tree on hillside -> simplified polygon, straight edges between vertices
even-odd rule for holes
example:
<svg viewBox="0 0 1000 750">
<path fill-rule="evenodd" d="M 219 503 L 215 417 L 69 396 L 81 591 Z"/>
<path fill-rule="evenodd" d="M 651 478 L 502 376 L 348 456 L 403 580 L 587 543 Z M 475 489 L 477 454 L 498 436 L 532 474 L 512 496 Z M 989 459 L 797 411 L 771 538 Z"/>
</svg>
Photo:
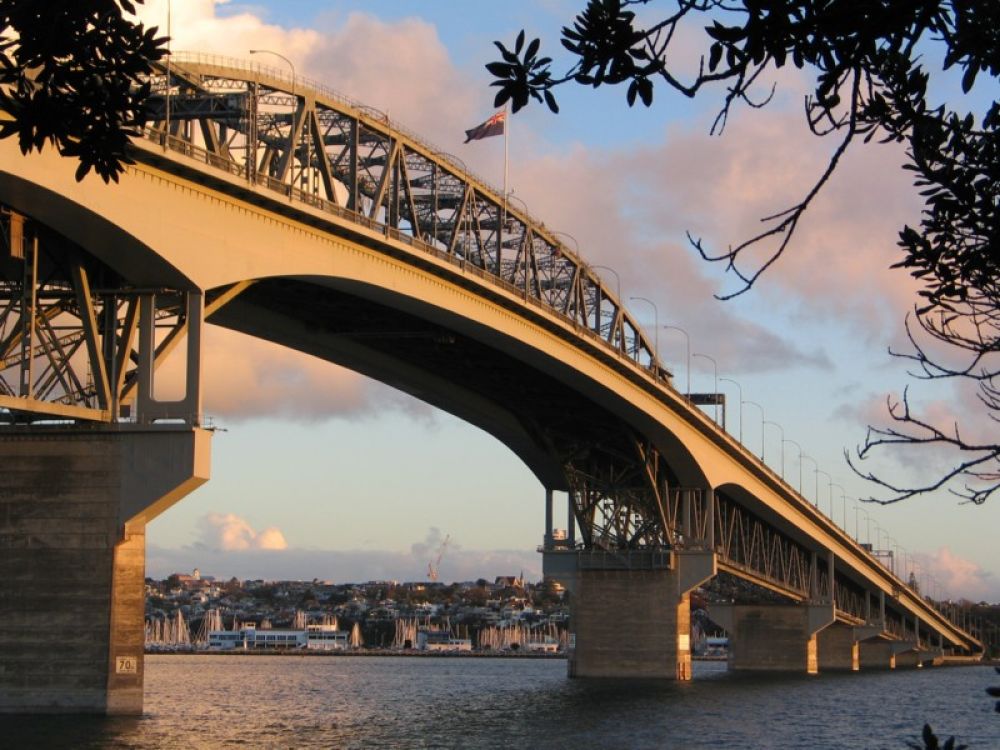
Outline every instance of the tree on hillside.
<svg viewBox="0 0 1000 750">
<path fill-rule="evenodd" d="M 496 41 L 502 59 L 485 66 L 495 79 L 497 107 L 510 102 L 515 113 L 534 99 L 558 112 L 555 89 L 566 84 L 625 86 L 626 103 L 650 105 L 657 85 L 693 98 L 714 88 L 722 100 L 711 133 L 721 133 L 734 106 L 764 107 L 775 92 L 766 75 L 787 65 L 815 72 L 814 88 L 804 103 L 805 124 L 815 135 L 836 139 L 830 160 L 800 201 L 763 218 L 764 230 L 718 253 L 689 238 L 704 259 L 724 263 L 739 281 L 739 288 L 721 299 L 745 293 L 787 249 L 803 216 L 853 143 L 875 141 L 905 144 L 906 165 L 926 202 L 919 227 L 904 226 L 899 235 L 900 260 L 893 267 L 905 269 L 921 282 L 920 300 L 907 327 L 914 350 L 899 355 L 915 362 L 917 378 L 972 381 L 991 420 L 1000 420 L 1000 222 L 1000 104 L 995 99 L 978 117 L 929 101 L 929 85 L 946 71 L 960 74 L 962 91 L 968 95 L 980 83 L 994 98 L 1000 66 L 1000 2 L 980 0 L 676 0 L 663 16 L 641 27 L 633 7 L 651 5 L 650 0 L 592 0 L 563 32 L 561 42 L 571 60 L 559 75 L 537 39 L 527 43 L 523 30 L 510 48 Z M 958 456 L 951 468 L 925 484 L 901 485 L 855 469 L 889 493 L 884 503 L 943 488 L 978 504 L 1000 490 L 1000 442 L 968 440 L 956 425 L 941 426 L 914 413 L 905 392 L 901 401 L 888 403 L 892 427 L 871 429 L 855 460 L 868 458 L 877 449 L 893 446 L 944 446 Z M 686 59 L 676 50 L 678 38 L 690 38 L 703 27 L 704 45 L 696 74 L 684 76 Z M 764 249 L 764 261 L 754 264 L 750 250 Z M 940 54 L 940 71 L 927 67 L 934 54 Z"/>
<path fill-rule="evenodd" d="M 156 37 L 157 27 L 148 29 L 123 14 L 135 15 L 135 6 L 128 0 L 77 0 L 73 2 L 40 2 L 36 0 L 0 0 L 0 108 L 10 116 L 0 120 L 0 139 L 16 135 L 23 154 L 52 143 L 62 155 L 76 158 L 79 163 L 76 175 L 80 181 L 92 168 L 105 182 L 118 179 L 124 164 L 131 163 L 126 150 L 130 138 L 139 134 L 146 120 L 145 106 L 150 86 L 141 79 L 164 54 L 166 39 Z"/>
</svg>

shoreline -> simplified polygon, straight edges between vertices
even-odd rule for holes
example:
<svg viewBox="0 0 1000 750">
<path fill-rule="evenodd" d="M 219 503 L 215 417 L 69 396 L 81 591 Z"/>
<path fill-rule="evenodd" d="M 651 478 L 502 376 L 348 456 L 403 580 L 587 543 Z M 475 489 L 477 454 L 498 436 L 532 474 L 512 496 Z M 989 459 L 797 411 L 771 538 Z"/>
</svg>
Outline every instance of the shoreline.
<svg viewBox="0 0 1000 750">
<path fill-rule="evenodd" d="M 243 649 L 221 650 L 197 649 L 186 650 L 178 649 L 161 650 L 145 649 L 144 655 L 249 656 L 289 656 L 312 657 L 408 657 L 419 658 L 436 657 L 459 658 L 477 658 L 566 659 L 566 653 L 497 652 L 483 651 L 434 651 L 375 649 L 339 650 L 277 649 Z"/>
</svg>

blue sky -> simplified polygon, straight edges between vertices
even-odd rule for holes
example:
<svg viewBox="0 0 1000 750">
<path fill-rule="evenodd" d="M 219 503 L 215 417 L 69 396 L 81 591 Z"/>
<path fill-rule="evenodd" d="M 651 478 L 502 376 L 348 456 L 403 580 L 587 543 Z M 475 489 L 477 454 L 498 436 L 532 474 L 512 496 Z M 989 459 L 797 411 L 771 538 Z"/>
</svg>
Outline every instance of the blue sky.
<svg viewBox="0 0 1000 750">
<path fill-rule="evenodd" d="M 536 217 L 572 236 L 589 262 L 615 268 L 625 297 L 648 297 L 631 305 L 640 322 L 679 325 L 691 334 L 693 351 L 715 358 L 719 376 L 739 381 L 744 399 L 755 401 L 851 498 L 871 491 L 844 464 L 843 451 L 862 442 L 869 421 L 884 422 L 884 399 L 908 383 L 904 364 L 887 356 L 887 347 L 904 348 L 903 315 L 912 307 L 914 287 L 904 273 L 889 270 L 899 226 L 917 220 L 920 205 L 893 146 L 854 151 L 804 221 L 792 251 L 751 292 L 727 303 L 712 296 L 734 287 L 721 268 L 700 261 L 685 239 L 687 230 L 718 249 L 758 231 L 760 217 L 792 204 L 814 180 L 834 144 L 806 134 L 800 108 L 807 81 L 783 70 L 774 104 L 761 112 L 738 111 L 722 137 L 708 136 L 717 98 L 693 103 L 662 89 L 651 110 L 626 108 L 623 90 L 560 90 L 561 115 L 534 106 L 512 118 L 510 186 Z M 208 339 L 206 412 L 227 429 L 214 437 L 213 480 L 150 524 L 148 566 L 152 576 L 193 568 L 224 576 L 421 579 L 440 539 L 452 538 L 440 574 L 448 579 L 540 571 L 536 548 L 543 531 L 542 487 L 508 449 L 474 428 L 357 375 L 257 342 L 218 332 Z M 511 41 L 522 26 L 558 53 L 556 34 L 578 7 L 568 0 L 505 3 L 278 0 L 248 4 L 172 0 L 173 48 L 246 58 L 249 48 L 271 49 L 292 59 L 298 73 L 384 111 L 499 185 L 502 180 L 502 142 L 496 138 L 463 146 L 463 131 L 490 115 L 493 92 L 483 65 L 497 56 L 491 40 Z M 953 594 L 1000 601 L 999 506 L 966 507 L 942 495 L 865 511 Z M 913 389 L 930 412 L 982 430 L 971 395 L 949 387 Z M 945 466 L 938 455 L 873 462 L 894 478 L 917 479 L 925 466 Z M 686 368 L 683 337 L 661 329 L 659 351 L 683 385 Z M 744 407 L 743 442 L 760 453 L 761 415 L 755 406 Z M 715 379 L 707 358 L 692 359 L 692 390 L 710 391 Z M 781 457 L 777 428 L 764 428 L 767 461 L 778 468 Z M 142 16 L 166 28 L 166 0 L 148 0 Z M 734 435 L 741 429 L 736 387 L 722 382 L 731 402 L 728 425 Z M 797 449 L 785 447 L 786 474 L 797 483 Z M 812 498 L 816 475 L 807 459 L 804 486 Z M 827 479 L 820 474 L 820 504 L 829 503 Z M 837 519 L 841 517 L 840 492 L 834 490 Z M 855 515 L 848 503 L 848 526 L 853 532 Z"/>
</svg>

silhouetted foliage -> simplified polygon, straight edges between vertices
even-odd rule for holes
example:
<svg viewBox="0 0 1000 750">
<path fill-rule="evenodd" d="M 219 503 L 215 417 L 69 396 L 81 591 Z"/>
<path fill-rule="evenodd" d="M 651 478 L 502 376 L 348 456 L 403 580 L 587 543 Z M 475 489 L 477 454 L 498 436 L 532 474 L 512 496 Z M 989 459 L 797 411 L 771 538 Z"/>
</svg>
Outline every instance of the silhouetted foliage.
<svg viewBox="0 0 1000 750">
<path fill-rule="evenodd" d="M 164 55 L 166 39 L 156 37 L 156 26 L 149 29 L 124 17 L 123 12 L 134 15 L 135 7 L 129 0 L 78 0 L 74 1 L 0 0 L 0 99 L 0 106 L 12 119 L 0 119 L 0 139 L 17 135 L 23 154 L 51 142 L 62 155 L 80 160 L 76 175 L 79 181 L 92 169 L 105 181 L 116 180 L 129 160 L 126 149 L 129 138 L 140 133 L 146 119 L 144 106 L 150 89 L 139 77 L 150 71 L 150 64 Z"/>
<path fill-rule="evenodd" d="M 950 738 L 941 745 L 938 738 L 933 732 L 929 724 L 925 724 L 923 728 L 922 737 L 922 744 L 910 742 L 907 743 L 909 747 L 915 750 L 967 750 L 968 745 L 956 745 L 954 736 Z"/>
<path fill-rule="evenodd" d="M 721 104 L 711 131 L 720 134 L 734 105 L 766 106 L 774 87 L 761 84 L 767 71 L 788 66 L 815 71 L 813 91 L 805 100 L 806 125 L 814 134 L 838 139 L 829 162 L 799 202 L 764 218 L 764 230 L 718 254 L 707 249 L 699 238 L 689 238 L 704 259 L 724 262 L 740 281 L 740 289 L 721 297 L 727 299 L 747 291 L 787 248 L 801 219 L 853 143 L 874 141 L 906 144 L 907 165 L 926 202 L 919 228 L 905 226 L 898 235 L 902 258 L 895 266 L 907 270 L 923 284 L 915 314 L 918 329 L 966 358 L 958 367 L 933 358 L 910 330 L 914 351 L 901 355 L 918 363 L 920 378 L 967 378 L 978 384 L 978 397 L 995 421 L 1000 413 L 1000 391 L 994 384 L 1000 373 L 1000 297 L 997 280 L 1000 269 L 1000 105 L 995 99 L 980 118 L 928 101 L 932 73 L 924 66 L 930 50 L 941 51 L 941 69 L 960 71 L 963 92 L 968 93 L 985 77 L 993 97 L 1000 68 L 1000 2 L 956 0 L 677 0 L 666 15 L 640 28 L 633 7 L 651 5 L 650 0 L 590 0 L 571 25 L 562 29 L 562 45 L 573 58 L 562 74 L 556 76 L 537 39 L 526 43 L 523 30 L 511 49 L 496 41 L 502 60 L 486 66 L 495 79 L 497 107 L 510 102 L 515 113 L 534 99 L 558 110 L 553 90 L 569 82 L 592 86 L 626 84 L 626 103 L 651 105 L 657 83 L 692 98 L 715 83 L 722 85 Z M 857 457 L 863 460 L 881 446 L 933 444 L 955 450 L 961 457 L 951 471 L 921 486 L 899 486 L 858 471 L 892 494 L 881 502 L 892 502 L 945 487 L 964 499 L 980 504 L 1000 488 L 1000 443 L 966 441 L 956 425 L 943 428 L 914 415 L 906 397 L 888 406 L 894 427 L 871 430 Z M 696 74 L 683 76 L 683 57 L 673 54 L 675 41 L 683 35 L 689 40 L 700 24 L 707 36 Z M 748 249 L 767 246 L 764 262 L 744 267 Z"/>
</svg>

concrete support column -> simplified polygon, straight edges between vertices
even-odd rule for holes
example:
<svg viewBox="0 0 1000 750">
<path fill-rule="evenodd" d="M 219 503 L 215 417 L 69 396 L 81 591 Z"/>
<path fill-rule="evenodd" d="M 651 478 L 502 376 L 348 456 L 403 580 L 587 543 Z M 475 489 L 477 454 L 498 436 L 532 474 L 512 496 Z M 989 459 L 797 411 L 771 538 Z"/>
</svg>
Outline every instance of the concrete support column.
<svg viewBox="0 0 1000 750">
<path fill-rule="evenodd" d="M 551 549 L 553 545 L 553 508 L 552 504 L 553 498 L 553 491 L 549 488 L 545 488 L 545 532 L 543 545 L 545 549 Z"/>
<path fill-rule="evenodd" d="M 730 670 L 802 672 L 816 674 L 819 668 L 817 634 L 835 621 L 832 603 L 791 605 L 748 605 L 730 604 L 710 605 L 709 617 L 729 634 L 729 666 Z"/>
<path fill-rule="evenodd" d="M 873 639 L 860 642 L 859 647 L 859 665 L 862 670 L 885 670 L 894 669 L 896 665 L 896 653 L 892 642 L 879 639 Z"/>
<path fill-rule="evenodd" d="M 576 541 L 576 520 L 574 504 L 574 494 L 572 490 L 567 493 L 567 543 L 570 548 L 575 547 Z"/>
<path fill-rule="evenodd" d="M 99 428 L 8 428 L 0 431 L 0 454 L 4 467 L 0 480 L 0 713 L 36 712 L 138 714 L 142 712 L 143 682 L 145 524 L 208 479 L 210 432 L 176 425 L 138 428 L 131 425 Z"/>
<path fill-rule="evenodd" d="M 820 631 L 816 636 L 817 646 L 817 663 L 819 672 L 834 671 L 858 671 L 860 667 L 860 649 L 854 627 L 840 623 L 835 623 Z"/>
<path fill-rule="evenodd" d="M 568 676 L 594 678 L 649 678 L 691 680 L 690 591 L 716 574 L 715 555 L 707 552 L 636 552 L 608 553 L 611 557 L 602 561 L 600 554 L 583 551 L 576 557 L 574 579 L 571 583 L 571 630 L 575 643 L 568 661 Z M 658 561 L 648 566 L 635 555 L 661 555 Z M 555 569 L 546 559 L 546 571 Z"/>
</svg>

